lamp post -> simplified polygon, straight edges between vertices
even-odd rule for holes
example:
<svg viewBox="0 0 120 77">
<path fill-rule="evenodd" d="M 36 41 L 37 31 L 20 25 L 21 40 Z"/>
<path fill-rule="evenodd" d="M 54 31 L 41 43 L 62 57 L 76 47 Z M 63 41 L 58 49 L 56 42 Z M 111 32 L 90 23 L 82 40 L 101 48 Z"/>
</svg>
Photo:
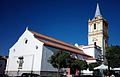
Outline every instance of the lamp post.
<svg viewBox="0 0 120 77">
<path fill-rule="evenodd" d="M 110 77 L 110 59 L 108 58 L 107 62 L 108 60 L 108 73 L 109 77 Z"/>
</svg>

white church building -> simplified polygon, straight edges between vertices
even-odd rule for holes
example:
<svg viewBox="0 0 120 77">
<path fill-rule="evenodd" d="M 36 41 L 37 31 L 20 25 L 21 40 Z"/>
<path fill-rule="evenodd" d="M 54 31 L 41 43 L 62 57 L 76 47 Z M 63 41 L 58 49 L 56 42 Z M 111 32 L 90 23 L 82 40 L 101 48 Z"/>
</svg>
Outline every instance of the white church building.
<svg viewBox="0 0 120 77">
<path fill-rule="evenodd" d="M 10 48 L 9 53 L 9 57 L 7 61 L 6 72 L 9 76 L 17 76 L 21 75 L 21 74 L 26 72 L 27 73 L 32 73 L 30 72 L 38 74 L 45 76 L 48 75 L 48 76 L 53 75 L 57 72 L 57 69 L 53 68 L 51 64 L 49 63 L 48 62 L 49 57 L 55 52 L 61 50 L 62 50 L 72 53 L 70 54 L 74 54 L 77 55 L 79 59 L 85 60 L 85 59 L 90 57 L 90 58 L 92 57 L 86 54 L 80 49 L 75 46 L 71 45 L 61 41 L 55 39 L 38 33 L 31 31 L 27 29 L 25 31 L 14 45 Z"/>
<path fill-rule="evenodd" d="M 107 25 L 108 25 L 106 20 L 104 19 L 100 13 L 99 5 L 97 3 L 97 6 L 95 16 L 92 20 L 88 20 L 88 46 L 81 45 L 79 46 L 78 44 L 72 45 L 56 39 L 40 34 L 36 32 L 34 32 L 30 30 L 29 31 L 27 27 L 25 31 L 22 35 L 21 35 L 17 42 L 9 49 L 9 57 L 7 61 L 6 70 L 6 74 L 10 76 L 19 76 L 23 73 L 34 73 L 38 74 L 42 76 L 49 76 L 56 77 L 56 75 L 57 69 L 53 68 L 51 64 L 49 63 L 48 62 L 49 57 L 55 52 L 60 51 L 58 50 L 63 50 L 72 54 L 77 55 L 77 58 L 82 60 L 86 60 L 88 64 L 90 63 L 97 62 L 97 60 L 101 60 L 102 56 L 103 54 L 104 56 L 104 50 L 107 45 L 108 36 L 107 33 Z"/>
</svg>

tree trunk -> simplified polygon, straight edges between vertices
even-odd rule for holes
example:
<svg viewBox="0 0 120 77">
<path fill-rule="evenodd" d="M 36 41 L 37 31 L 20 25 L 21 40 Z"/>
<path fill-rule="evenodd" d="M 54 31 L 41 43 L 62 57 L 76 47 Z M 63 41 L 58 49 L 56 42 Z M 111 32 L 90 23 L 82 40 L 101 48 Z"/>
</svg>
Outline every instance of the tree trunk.
<svg viewBox="0 0 120 77">
<path fill-rule="evenodd" d="M 59 77 L 60 66 L 59 68 L 58 66 L 57 77 Z"/>
</svg>

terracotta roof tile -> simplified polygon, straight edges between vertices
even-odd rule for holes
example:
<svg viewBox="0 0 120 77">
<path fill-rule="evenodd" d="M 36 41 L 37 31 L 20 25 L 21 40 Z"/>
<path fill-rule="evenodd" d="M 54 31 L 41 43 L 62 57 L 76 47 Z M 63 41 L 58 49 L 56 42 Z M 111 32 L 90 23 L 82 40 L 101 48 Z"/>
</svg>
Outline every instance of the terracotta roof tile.
<svg viewBox="0 0 120 77">
<path fill-rule="evenodd" d="M 92 58 L 86 58 L 86 60 L 95 60 L 97 59 L 90 57 Z"/>
<path fill-rule="evenodd" d="M 90 57 L 92 57 L 86 54 L 80 49 L 75 46 L 72 45 L 59 40 L 57 40 L 53 38 L 40 34 L 36 32 L 30 31 L 31 32 L 34 34 L 35 38 L 36 38 L 40 41 L 44 43 L 45 45 L 57 48 L 65 50 L 70 52 L 79 54 L 83 56 Z"/>
</svg>

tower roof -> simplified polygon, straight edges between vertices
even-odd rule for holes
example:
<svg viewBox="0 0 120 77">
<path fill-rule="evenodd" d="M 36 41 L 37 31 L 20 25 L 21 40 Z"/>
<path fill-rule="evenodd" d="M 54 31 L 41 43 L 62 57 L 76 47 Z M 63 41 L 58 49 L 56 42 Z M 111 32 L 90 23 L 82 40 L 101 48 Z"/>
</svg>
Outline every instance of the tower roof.
<svg viewBox="0 0 120 77">
<path fill-rule="evenodd" d="M 99 4 L 97 2 L 96 12 L 95 13 L 95 17 L 100 16 L 102 16 L 100 12 Z"/>
</svg>

